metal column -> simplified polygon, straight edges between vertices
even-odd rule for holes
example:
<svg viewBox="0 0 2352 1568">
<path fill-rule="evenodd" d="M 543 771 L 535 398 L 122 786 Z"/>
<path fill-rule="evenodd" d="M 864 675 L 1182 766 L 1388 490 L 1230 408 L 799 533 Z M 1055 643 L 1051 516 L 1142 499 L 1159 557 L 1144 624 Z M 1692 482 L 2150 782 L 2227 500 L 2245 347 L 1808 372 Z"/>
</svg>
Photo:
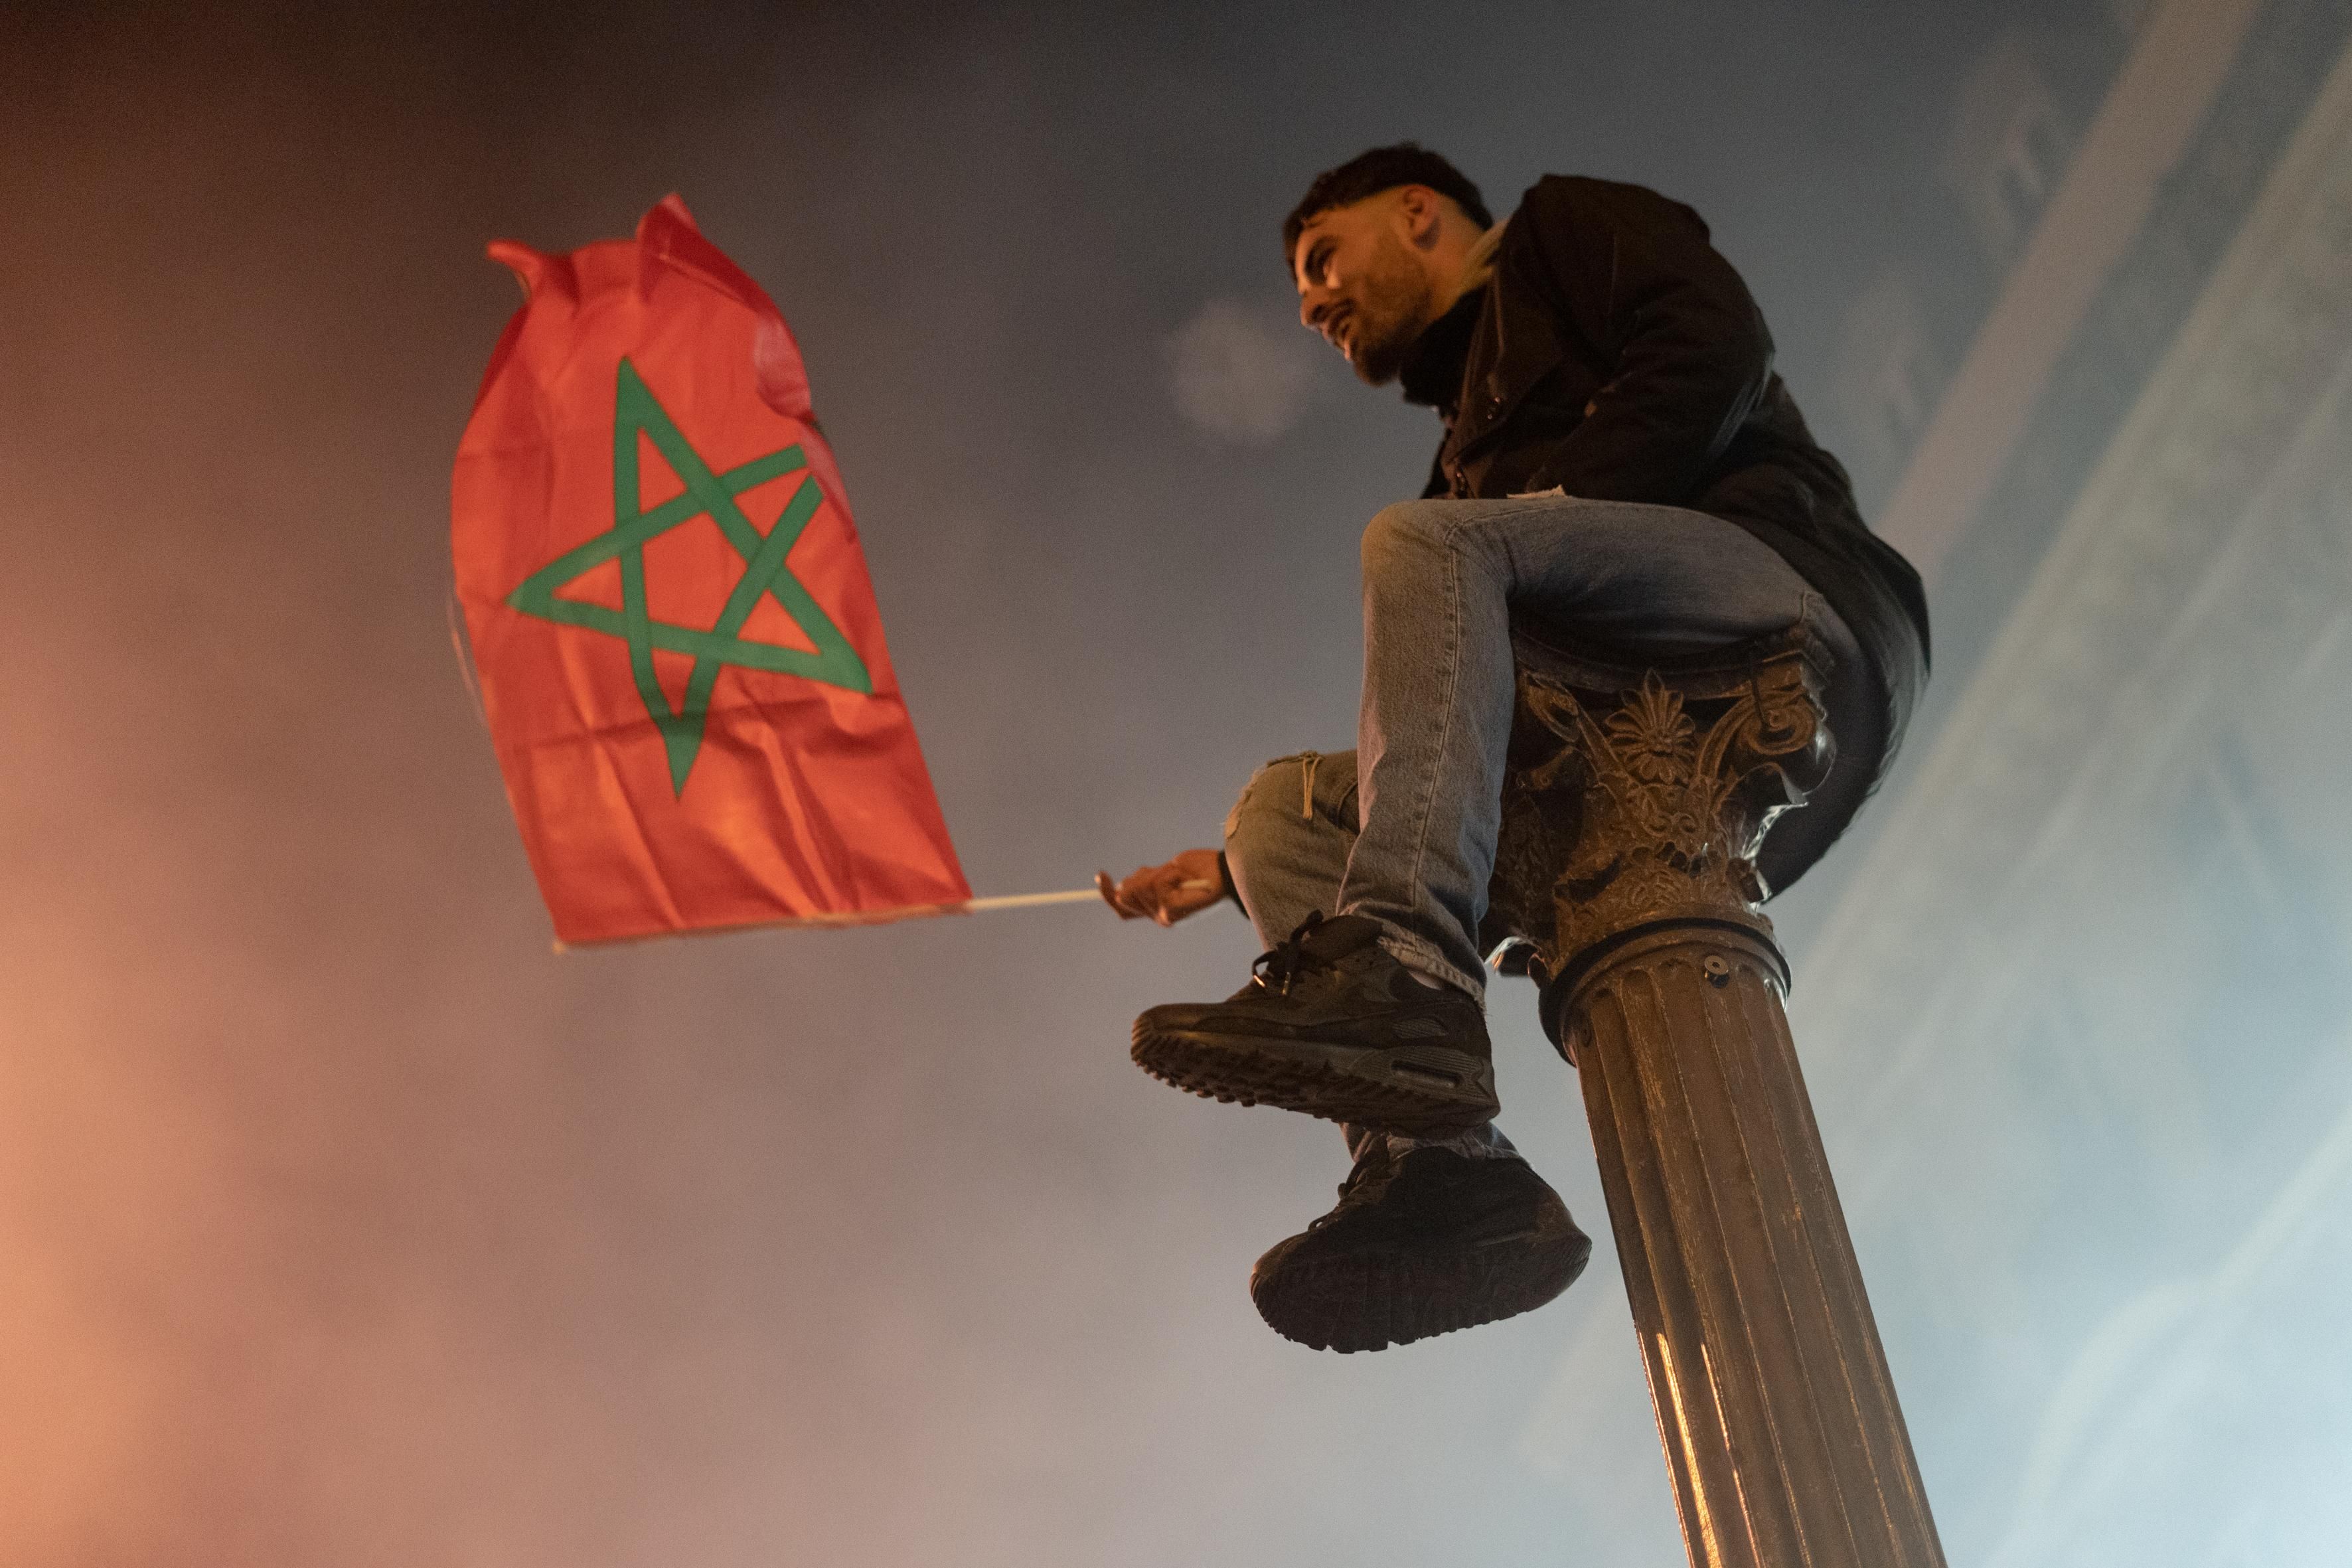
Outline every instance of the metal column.
<svg viewBox="0 0 2352 1568">
<path fill-rule="evenodd" d="M 1684 668 L 1632 670 L 1522 640 L 1520 693 L 1491 929 L 1523 938 L 1522 962 L 1542 982 L 1547 1030 L 1577 1067 L 1690 1561 L 1697 1568 L 1937 1568 L 1944 1562 L 1785 1018 L 1786 967 L 1763 915 L 1752 861 L 1769 826 L 1824 777 L 1832 753 L 1821 707 L 1818 654 L 1791 637 L 1723 653 Z"/>
</svg>

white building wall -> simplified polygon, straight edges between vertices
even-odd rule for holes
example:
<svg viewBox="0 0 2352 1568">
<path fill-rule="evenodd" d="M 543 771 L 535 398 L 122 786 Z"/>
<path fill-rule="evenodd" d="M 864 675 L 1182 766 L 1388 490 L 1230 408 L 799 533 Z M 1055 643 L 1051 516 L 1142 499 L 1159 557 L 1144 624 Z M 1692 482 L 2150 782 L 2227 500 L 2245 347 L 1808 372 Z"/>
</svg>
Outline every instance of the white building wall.
<svg viewBox="0 0 2352 1568">
<path fill-rule="evenodd" d="M 1945 1524 L 1955 1560 L 2035 1565 L 2337 1563 L 2352 1492 L 2352 1359 L 2339 1323 L 2352 1282 L 2352 57 L 2346 58 L 2268 182 L 2250 221 L 2075 505 L 2021 602 L 1888 819 L 1798 978 L 1791 1014 L 1933 1497 L 1972 1500 Z"/>
</svg>

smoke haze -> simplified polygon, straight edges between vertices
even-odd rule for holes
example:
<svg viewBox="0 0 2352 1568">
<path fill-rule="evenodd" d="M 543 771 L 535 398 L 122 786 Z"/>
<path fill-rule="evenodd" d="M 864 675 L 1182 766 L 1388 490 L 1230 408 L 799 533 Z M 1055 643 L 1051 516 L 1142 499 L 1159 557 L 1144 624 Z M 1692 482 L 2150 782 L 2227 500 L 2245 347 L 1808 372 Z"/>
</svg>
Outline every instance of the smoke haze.
<svg viewBox="0 0 2352 1568">
<path fill-rule="evenodd" d="M 1418 489 L 1437 430 L 1286 322 L 1276 225 L 1313 173 L 1376 142 L 1416 136 L 1461 163 L 1500 212 L 1547 170 L 1642 180 L 1697 206 L 1765 305 L 1793 389 L 1838 446 L 1845 321 L 1895 253 L 1961 233 L 1936 188 L 1961 66 L 2020 16 L 2119 57 L 2125 37 L 2096 5 L 1623 4 L 1114 8 L 647 6 L 17 9 L 0 21 L 0 1561 L 13 1565 L 656 1565 L 1667 1562 L 1679 1548 L 1578 1100 L 1518 982 L 1495 994 L 1506 1127 L 1597 1237 L 1594 1263 L 1568 1300 L 1516 1321 L 1370 1358 L 1310 1354 L 1265 1330 L 1244 1288 L 1254 1257 L 1324 1209 L 1346 1161 L 1328 1127 L 1170 1094 L 1127 1061 L 1128 1021 L 1146 1005 L 1230 991 L 1255 945 L 1230 910 L 1165 933 L 1081 907 L 844 932 L 741 934 L 557 956 L 454 653 L 446 613 L 448 463 L 514 289 L 481 248 L 503 236 L 551 251 L 619 234 L 671 189 L 793 321 L 857 513 L 898 673 L 975 891 L 1066 889 L 1213 838 L 1239 784 L 1266 756 L 1351 743 L 1360 667 L 1356 536 L 1381 505 Z M 1834 891 L 1796 890 L 1780 918 L 1801 944 Z M 1568 1452 L 1528 1437 L 1566 1420 L 1607 1440 Z M 1997 274 L 1926 307 L 1980 310 Z M 1892 484 L 1854 438 L 1866 492 Z"/>
</svg>

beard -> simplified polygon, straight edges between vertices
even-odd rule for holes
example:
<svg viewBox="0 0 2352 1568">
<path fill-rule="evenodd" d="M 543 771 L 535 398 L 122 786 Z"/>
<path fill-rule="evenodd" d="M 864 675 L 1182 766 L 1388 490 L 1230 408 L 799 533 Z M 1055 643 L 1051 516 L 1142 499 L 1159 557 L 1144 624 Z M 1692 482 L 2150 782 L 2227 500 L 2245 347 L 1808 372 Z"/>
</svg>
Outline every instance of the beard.
<svg viewBox="0 0 2352 1568">
<path fill-rule="evenodd" d="M 1396 378 L 1432 319 L 1432 290 L 1427 278 L 1395 236 L 1384 232 L 1356 304 L 1348 357 L 1356 374 L 1368 384 L 1381 387 Z"/>
</svg>

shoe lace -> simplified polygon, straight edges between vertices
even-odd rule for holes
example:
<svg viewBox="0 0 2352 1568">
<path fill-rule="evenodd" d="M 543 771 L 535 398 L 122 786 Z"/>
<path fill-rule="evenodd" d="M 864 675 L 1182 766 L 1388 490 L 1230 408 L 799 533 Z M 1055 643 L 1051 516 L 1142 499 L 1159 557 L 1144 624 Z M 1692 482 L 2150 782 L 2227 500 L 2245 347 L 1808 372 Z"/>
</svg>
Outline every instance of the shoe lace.
<svg viewBox="0 0 2352 1568">
<path fill-rule="evenodd" d="M 1253 984 L 1279 995 L 1288 995 L 1293 983 L 1301 972 L 1319 962 L 1307 951 L 1306 941 L 1325 919 L 1319 911 L 1310 912 L 1290 935 L 1253 962 Z"/>
<path fill-rule="evenodd" d="M 1395 1162 L 1386 1153 L 1384 1136 L 1376 1134 L 1383 1146 L 1378 1151 L 1370 1150 L 1353 1164 L 1347 1177 L 1336 1189 L 1339 1203 L 1333 1210 L 1311 1220 L 1307 1228 L 1310 1233 L 1336 1221 L 1349 1206 L 1350 1199 L 1368 1187 L 1384 1188 L 1395 1173 Z M 1377 1190 L 1364 1194 L 1369 1198 L 1378 1196 Z"/>
</svg>

